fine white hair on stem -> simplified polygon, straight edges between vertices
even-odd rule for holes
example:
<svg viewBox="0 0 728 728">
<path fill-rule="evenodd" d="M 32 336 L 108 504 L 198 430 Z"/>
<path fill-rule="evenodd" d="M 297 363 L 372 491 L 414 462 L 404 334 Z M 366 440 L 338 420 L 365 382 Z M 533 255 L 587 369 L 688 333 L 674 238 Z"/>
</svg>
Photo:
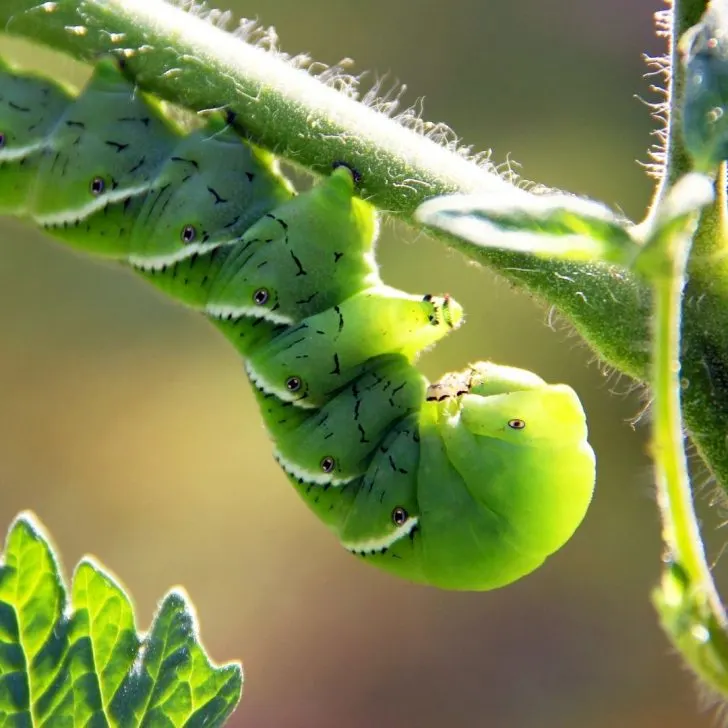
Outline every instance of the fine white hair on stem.
<svg viewBox="0 0 728 728">
<path fill-rule="evenodd" d="M 352 72 L 353 60 L 347 57 L 332 65 L 313 60 L 307 53 L 289 54 L 280 49 L 278 35 L 275 28 L 261 25 L 256 19 L 241 18 L 235 25 L 231 11 L 218 10 L 196 0 L 171 0 L 171 4 L 219 28 L 227 31 L 244 42 L 270 53 L 297 69 L 305 71 L 324 85 L 394 121 L 401 126 L 429 139 L 444 148 L 498 176 L 509 183 L 536 193 L 551 191 L 521 178 L 515 170 L 516 164 L 510 159 L 497 166 L 492 163 L 492 150 L 476 151 L 469 145 L 465 145 L 451 127 L 444 123 L 427 121 L 423 115 L 423 99 L 419 98 L 412 105 L 403 107 L 403 98 L 407 91 L 407 86 L 387 76 L 377 77 L 367 72 L 356 74 Z M 363 82 L 371 78 L 366 89 Z"/>
</svg>

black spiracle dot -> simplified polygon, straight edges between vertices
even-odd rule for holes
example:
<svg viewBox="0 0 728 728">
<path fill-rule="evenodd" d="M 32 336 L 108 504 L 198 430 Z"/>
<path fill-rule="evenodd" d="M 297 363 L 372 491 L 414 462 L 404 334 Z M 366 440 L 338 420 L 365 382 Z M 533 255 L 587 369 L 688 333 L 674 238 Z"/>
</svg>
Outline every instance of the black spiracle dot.
<svg viewBox="0 0 728 728">
<path fill-rule="evenodd" d="M 181 241 L 185 244 L 190 244 L 195 240 L 197 236 L 197 232 L 195 226 L 191 225 L 185 225 L 181 231 L 180 237 Z"/>
<path fill-rule="evenodd" d="M 92 195 L 97 196 L 103 193 L 105 189 L 105 182 L 103 178 L 99 176 L 95 176 L 92 180 L 90 184 L 90 191 Z"/>
<path fill-rule="evenodd" d="M 287 390 L 291 392 L 296 392 L 300 389 L 302 385 L 302 381 L 299 377 L 295 376 L 291 376 L 286 380 L 285 385 Z"/>
<path fill-rule="evenodd" d="M 265 305 L 269 298 L 269 294 L 268 290 L 262 288 L 256 290 L 253 295 L 253 300 L 256 305 Z"/>
<path fill-rule="evenodd" d="M 520 419 L 516 418 L 508 421 L 508 427 L 515 430 L 523 430 L 526 426 L 525 420 Z"/>
<path fill-rule="evenodd" d="M 336 465 L 335 459 L 331 456 L 327 456 L 322 459 L 320 464 L 321 468 L 324 473 L 331 473 L 334 469 Z"/>
<path fill-rule="evenodd" d="M 393 509 L 391 516 L 393 522 L 397 527 L 402 526 L 406 522 L 409 516 L 407 512 L 403 507 L 398 506 Z"/>
<path fill-rule="evenodd" d="M 344 167 L 348 169 L 352 176 L 354 182 L 358 184 L 361 180 L 361 174 L 357 171 L 351 166 L 347 163 L 343 161 L 335 161 L 332 165 L 332 169 L 335 170 L 340 167 Z"/>
</svg>

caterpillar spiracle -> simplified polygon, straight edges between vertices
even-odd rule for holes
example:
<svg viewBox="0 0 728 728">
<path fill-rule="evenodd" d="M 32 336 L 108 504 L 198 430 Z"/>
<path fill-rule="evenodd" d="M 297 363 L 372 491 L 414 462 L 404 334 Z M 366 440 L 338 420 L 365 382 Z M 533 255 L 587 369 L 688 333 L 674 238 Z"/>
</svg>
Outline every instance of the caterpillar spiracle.
<svg viewBox="0 0 728 728">
<path fill-rule="evenodd" d="M 278 461 L 300 496 L 352 554 L 406 579 L 447 589 L 485 590 L 503 586 L 533 571 L 571 537 L 585 515 L 594 488 L 595 464 L 581 402 L 569 386 L 548 384 L 531 372 L 480 361 L 431 385 L 413 364 L 418 354 L 461 324 L 462 308 L 449 296 L 411 295 L 383 284 L 373 255 L 377 226 L 374 209 L 355 195 L 355 175 L 343 165 L 310 191 L 296 196 L 271 155 L 244 142 L 222 115 L 212 115 L 201 128 L 186 134 L 167 117 L 159 102 L 134 88 L 114 60 L 101 60 L 85 88 L 77 95 L 53 81 L 0 64 L 0 214 L 29 218 L 54 238 L 87 252 L 117 259 L 177 300 L 204 313 L 241 354 Z"/>
</svg>

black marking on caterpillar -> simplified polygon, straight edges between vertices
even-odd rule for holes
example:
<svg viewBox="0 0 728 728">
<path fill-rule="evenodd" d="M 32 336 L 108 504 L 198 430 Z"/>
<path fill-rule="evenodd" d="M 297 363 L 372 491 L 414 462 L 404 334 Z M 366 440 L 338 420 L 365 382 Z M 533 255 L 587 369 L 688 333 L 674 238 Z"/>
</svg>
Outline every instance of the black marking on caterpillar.
<svg viewBox="0 0 728 728">
<path fill-rule="evenodd" d="M 304 275 L 308 275 L 302 264 L 300 260 L 293 251 L 289 251 L 292 258 L 298 269 L 296 275 L 299 276 Z"/>
</svg>

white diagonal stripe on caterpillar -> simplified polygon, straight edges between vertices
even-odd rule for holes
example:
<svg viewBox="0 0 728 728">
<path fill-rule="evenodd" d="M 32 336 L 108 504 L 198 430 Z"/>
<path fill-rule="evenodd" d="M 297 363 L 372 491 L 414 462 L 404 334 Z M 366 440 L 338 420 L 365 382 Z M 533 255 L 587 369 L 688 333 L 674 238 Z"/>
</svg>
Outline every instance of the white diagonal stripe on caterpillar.
<svg viewBox="0 0 728 728">
<path fill-rule="evenodd" d="M 221 246 L 221 243 L 213 242 L 215 243 L 190 243 L 186 245 L 178 250 L 168 254 L 151 256 L 135 255 L 130 255 L 127 260 L 131 266 L 141 271 L 148 272 L 157 271 L 162 271 L 176 263 L 181 262 L 194 256 L 203 254 Z"/>
<path fill-rule="evenodd" d="M 33 215 L 32 219 L 38 224 L 44 227 L 57 227 L 77 223 L 87 218 L 111 204 L 139 195 L 144 194 L 149 190 L 149 184 L 108 191 L 77 208 L 49 214 Z"/>
<path fill-rule="evenodd" d="M 44 141 L 39 141 L 25 146 L 0 148 L 0 163 L 19 160 L 29 156 L 35 152 L 44 148 L 46 145 Z"/>
<path fill-rule="evenodd" d="M 266 379 L 255 370 L 249 360 L 245 360 L 245 369 L 252 383 L 261 391 L 267 394 L 272 394 L 282 401 L 291 403 L 293 405 L 302 409 L 317 409 L 316 405 L 308 403 L 305 399 L 295 399 L 285 387 L 277 387 L 268 383 Z"/>
<path fill-rule="evenodd" d="M 290 325 L 296 322 L 293 318 L 279 314 L 259 306 L 250 306 L 215 304 L 207 304 L 204 310 L 207 315 L 213 318 L 223 320 L 235 320 L 246 317 L 251 318 L 262 319 L 271 323 L 281 325 Z"/>
<path fill-rule="evenodd" d="M 281 467 L 291 476 L 304 484 L 313 484 L 321 486 L 340 486 L 345 485 L 355 480 L 360 476 L 354 476 L 339 478 L 333 477 L 329 474 L 318 471 L 313 471 L 302 468 L 284 457 L 278 448 L 274 448 L 274 457 Z"/>
<path fill-rule="evenodd" d="M 384 551 L 385 550 L 412 533 L 419 521 L 418 517 L 411 517 L 405 523 L 397 527 L 391 534 L 377 538 L 372 538 L 361 541 L 349 542 L 342 541 L 342 546 L 352 553 L 365 555 Z"/>
</svg>

